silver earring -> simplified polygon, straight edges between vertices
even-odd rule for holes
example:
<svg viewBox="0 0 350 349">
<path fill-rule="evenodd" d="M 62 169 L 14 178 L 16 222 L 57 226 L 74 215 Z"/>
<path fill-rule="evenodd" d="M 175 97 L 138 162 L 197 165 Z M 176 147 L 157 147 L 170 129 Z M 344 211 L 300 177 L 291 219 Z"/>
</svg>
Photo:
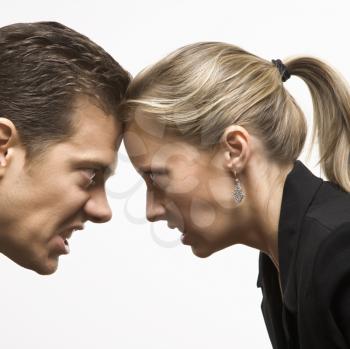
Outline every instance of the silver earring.
<svg viewBox="0 0 350 349">
<path fill-rule="evenodd" d="M 234 172 L 234 177 L 235 175 L 234 182 L 235 180 L 233 195 L 234 200 L 237 204 L 241 203 L 245 196 L 245 195 L 242 189 L 240 181 L 237 176 L 237 174 L 235 170 Z"/>
</svg>

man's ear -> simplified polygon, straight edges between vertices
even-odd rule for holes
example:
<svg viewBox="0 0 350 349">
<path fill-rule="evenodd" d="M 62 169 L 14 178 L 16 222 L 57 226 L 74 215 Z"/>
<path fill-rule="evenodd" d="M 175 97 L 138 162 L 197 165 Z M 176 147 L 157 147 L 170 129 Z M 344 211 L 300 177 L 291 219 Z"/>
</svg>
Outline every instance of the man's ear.
<svg viewBox="0 0 350 349">
<path fill-rule="evenodd" d="M 18 143 L 18 136 L 15 125 L 12 122 L 12 121 L 6 118 L 0 118 L 0 174 L 1 178 L 3 174 L 2 171 L 8 164 L 8 154 L 11 147 L 17 143 Z"/>
<path fill-rule="evenodd" d="M 221 144 L 225 153 L 225 164 L 228 169 L 232 171 L 239 173 L 243 171 L 250 156 L 251 152 L 251 140 L 250 135 L 247 130 L 243 127 L 236 125 L 231 125 L 226 128 L 223 135 L 221 139 Z"/>
</svg>

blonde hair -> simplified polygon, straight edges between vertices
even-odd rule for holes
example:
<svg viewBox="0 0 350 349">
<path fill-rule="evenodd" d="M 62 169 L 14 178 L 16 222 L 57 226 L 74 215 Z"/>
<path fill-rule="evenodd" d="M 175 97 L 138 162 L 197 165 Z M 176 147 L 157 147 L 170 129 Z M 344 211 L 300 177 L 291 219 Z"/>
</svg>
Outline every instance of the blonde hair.
<svg viewBox="0 0 350 349">
<path fill-rule="evenodd" d="M 216 42 L 204 42 L 186 46 L 177 50 L 138 74 L 129 87 L 121 111 L 123 122 L 131 122 L 137 108 L 181 136 L 203 148 L 208 148 L 218 143 L 226 127 L 235 124 L 244 127 L 262 141 L 271 160 L 281 164 L 287 164 L 296 160 L 300 154 L 304 145 L 307 131 L 306 121 L 303 112 L 283 85 L 280 72 L 274 64 L 232 45 Z M 321 167 L 328 179 L 337 184 L 346 191 L 350 193 L 350 96 L 348 87 L 338 74 L 327 65 L 318 59 L 306 57 L 297 57 L 284 62 L 289 73 L 303 79 L 311 92 L 314 110 L 314 120 L 313 141 L 318 137 Z"/>
</svg>

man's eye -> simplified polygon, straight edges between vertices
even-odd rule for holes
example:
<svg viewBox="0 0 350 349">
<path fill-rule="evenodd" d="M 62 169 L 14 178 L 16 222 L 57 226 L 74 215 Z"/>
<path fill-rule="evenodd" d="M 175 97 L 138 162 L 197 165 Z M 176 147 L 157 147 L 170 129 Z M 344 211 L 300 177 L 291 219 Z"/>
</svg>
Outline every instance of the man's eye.
<svg viewBox="0 0 350 349">
<path fill-rule="evenodd" d="M 89 188 L 93 186 L 96 182 L 95 183 L 95 179 L 97 172 L 95 169 L 85 169 L 84 168 L 83 173 L 86 178 L 86 183 L 85 188 Z"/>
</svg>

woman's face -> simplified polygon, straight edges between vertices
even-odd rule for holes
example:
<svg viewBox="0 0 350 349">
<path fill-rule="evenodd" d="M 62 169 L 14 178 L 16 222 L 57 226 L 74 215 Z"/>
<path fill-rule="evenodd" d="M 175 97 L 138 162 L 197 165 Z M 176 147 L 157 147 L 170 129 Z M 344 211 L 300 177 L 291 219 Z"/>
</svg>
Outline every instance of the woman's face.
<svg viewBox="0 0 350 349">
<path fill-rule="evenodd" d="M 219 250 L 238 242 L 237 238 L 232 232 L 237 224 L 234 219 L 234 212 L 237 208 L 232 195 L 234 182 L 232 172 L 225 165 L 224 151 L 219 149 L 208 151 L 203 151 L 173 135 L 168 134 L 162 126 L 141 115 L 137 114 L 136 119 L 127 126 L 124 139 L 125 146 L 132 163 L 145 181 L 147 188 L 147 219 L 152 222 L 159 220 L 167 220 L 169 228 L 178 228 L 182 233 L 182 243 L 190 245 L 194 254 L 200 257 L 206 257 Z"/>
</svg>

